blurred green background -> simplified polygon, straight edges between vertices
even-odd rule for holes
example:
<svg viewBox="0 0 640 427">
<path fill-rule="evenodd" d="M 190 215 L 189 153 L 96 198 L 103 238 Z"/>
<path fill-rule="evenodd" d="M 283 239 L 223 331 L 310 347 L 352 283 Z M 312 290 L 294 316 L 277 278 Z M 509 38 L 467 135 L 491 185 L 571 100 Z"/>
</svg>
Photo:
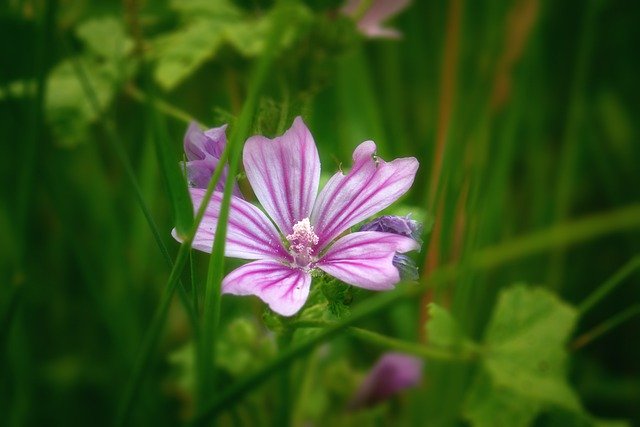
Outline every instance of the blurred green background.
<svg viewBox="0 0 640 427">
<path fill-rule="evenodd" d="M 291 387 L 283 389 L 273 377 L 220 415 L 220 425 L 276 425 L 274 416 L 284 408 L 292 425 L 597 425 L 594 417 L 640 423 L 640 291 L 640 201 L 639 86 L 640 3 L 620 0 L 415 1 L 388 24 L 403 33 L 400 40 L 369 39 L 359 34 L 353 20 L 340 12 L 341 1 L 312 0 L 297 2 L 199 0 L 49 1 L 7 0 L 0 5 L 0 279 L 0 425 L 112 425 L 170 271 L 136 197 L 141 195 L 172 259 L 180 246 L 169 236 L 175 220 L 158 146 L 175 166 L 182 157 L 182 139 L 190 119 L 212 128 L 228 122 L 233 129 L 253 83 L 252 70 L 266 57 L 272 58 L 245 136 L 281 134 L 298 114 L 304 117 L 318 146 L 325 175 L 350 166 L 352 150 L 362 141 L 373 138 L 383 159 L 415 155 L 421 164 L 415 185 L 393 212 L 410 212 L 433 226 L 417 259 L 425 286 L 442 268 L 459 268 L 454 279 L 441 280 L 424 295 L 392 305 L 357 325 L 406 341 L 428 345 L 426 304 L 432 300 L 449 309 L 466 337 L 481 342 L 500 291 L 517 282 L 543 287 L 580 310 L 580 318 L 561 344 L 568 352 L 567 383 L 582 403 L 573 413 L 555 400 L 507 393 L 474 413 L 471 396 L 482 368 L 478 364 L 427 360 L 422 386 L 370 409 L 352 413 L 345 409 L 359 382 L 384 349 L 343 334 L 310 350 L 289 365 Z M 194 411 L 191 320 L 176 296 L 127 425 L 177 425 L 186 422 Z M 222 336 L 218 343 L 218 390 L 255 370 L 278 353 L 263 304 L 255 298 L 222 298 Z M 182 277 L 187 299 L 206 276 L 208 255 L 196 252 Z M 354 289 L 343 309 L 332 314 L 338 322 L 372 295 Z M 274 48 L 268 35 L 281 30 L 281 39 Z M 546 352 L 544 339 L 529 350 Z M 487 385 L 486 396 L 505 392 Z M 229 259 L 227 270 L 239 264 Z"/>
</svg>

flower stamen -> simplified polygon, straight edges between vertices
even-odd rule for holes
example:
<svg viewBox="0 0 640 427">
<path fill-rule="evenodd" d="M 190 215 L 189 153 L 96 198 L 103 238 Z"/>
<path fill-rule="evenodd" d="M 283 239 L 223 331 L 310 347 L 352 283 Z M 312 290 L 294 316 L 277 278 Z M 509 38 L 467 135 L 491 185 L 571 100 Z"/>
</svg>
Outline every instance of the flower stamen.
<svg viewBox="0 0 640 427">
<path fill-rule="evenodd" d="M 319 237 L 314 233 L 314 228 L 310 223 L 309 218 L 305 218 L 293 225 L 293 233 L 286 236 L 287 241 L 291 244 L 289 250 L 297 265 L 304 267 L 308 266 L 312 260 L 312 256 L 315 246 L 319 241 Z"/>
</svg>

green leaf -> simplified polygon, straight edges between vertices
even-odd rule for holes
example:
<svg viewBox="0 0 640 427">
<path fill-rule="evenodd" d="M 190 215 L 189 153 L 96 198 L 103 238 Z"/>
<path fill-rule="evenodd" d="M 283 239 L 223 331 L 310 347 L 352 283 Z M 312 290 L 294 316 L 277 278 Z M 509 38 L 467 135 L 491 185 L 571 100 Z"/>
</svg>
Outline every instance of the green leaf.
<svg viewBox="0 0 640 427">
<path fill-rule="evenodd" d="M 264 52 L 266 36 L 271 33 L 275 18 L 275 11 L 272 11 L 260 17 L 253 19 L 252 18 L 228 25 L 225 29 L 225 39 L 241 54 L 248 57 L 256 56 Z M 312 15 L 308 8 L 302 4 L 297 3 L 295 4 L 287 5 L 286 10 L 279 10 L 278 13 L 287 13 L 287 27 L 284 31 L 278 50 L 287 48 L 293 45 L 305 28 L 306 24 L 311 21 Z"/>
<path fill-rule="evenodd" d="M 75 58 L 65 60 L 54 67 L 48 77 L 45 99 L 45 110 L 47 119 L 58 142 L 65 146 L 73 146 L 87 139 L 90 125 L 97 120 L 100 113 L 109 107 L 118 87 L 135 72 L 134 63 L 126 60 L 134 44 L 127 36 L 122 23 L 114 17 L 105 17 L 84 22 L 77 29 L 77 34 L 84 45 L 85 51 Z M 91 104 L 74 66 L 74 61 L 78 61 L 85 71 L 100 106 L 99 113 Z"/>
<path fill-rule="evenodd" d="M 267 38 L 272 32 L 277 13 L 286 14 L 287 24 L 276 50 L 284 49 L 292 45 L 299 37 L 306 23 L 311 21 L 312 15 L 307 7 L 298 3 L 273 9 L 263 15 L 245 17 L 242 11 L 227 1 L 188 0 L 184 2 L 175 0 L 171 5 L 183 18 L 184 24 L 176 30 L 155 40 L 155 54 L 157 61 L 154 78 L 165 90 L 171 90 L 185 80 L 207 61 L 213 59 L 222 45 L 229 44 L 243 56 L 254 57 L 264 53 Z"/>
<path fill-rule="evenodd" d="M 98 115 L 87 98 L 83 87 L 78 78 L 71 60 L 65 60 L 56 66 L 49 75 L 45 97 L 45 105 L 46 117 L 58 142 L 65 146 L 74 146 L 86 140 L 90 124 L 97 119 Z M 111 102 L 114 92 L 114 83 L 109 75 L 91 58 L 81 58 L 83 65 L 87 70 L 87 74 L 101 107 L 106 108 Z"/>
<path fill-rule="evenodd" d="M 93 19 L 85 22 L 79 25 L 76 31 L 77 36 L 82 40 L 85 46 L 91 53 L 104 58 L 115 60 L 119 60 L 123 58 L 133 50 L 133 42 L 127 35 L 123 23 L 114 17 L 105 17 L 98 19 Z"/>
<path fill-rule="evenodd" d="M 209 59 L 213 57 L 223 42 L 223 34 L 224 24 L 205 19 L 200 19 L 192 22 L 188 25 L 157 40 L 155 54 L 158 59 L 154 73 L 155 80 L 166 90 L 171 90 L 187 78 L 200 66 Z"/>
<path fill-rule="evenodd" d="M 572 307 L 562 302 L 553 294 L 541 288 L 527 288 L 521 284 L 502 291 L 485 335 L 484 366 L 496 387 L 502 387 L 533 401 L 552 404 L 574 411 L 581 411 L 581 407 L 576 395 L 566 381 L 566 355 L 565 345 L 576 323 L 577 311 Z"/>
<path fill-rule="evenodd" d="M 435 346 L 444 347 L 451 347 L 459 344 L 465 339 L 456 321 L 447 310 L 435 303 L 428 304 L 429 319 L 426 325 L 427 335 L 431 344 Z"/>
<path fill-rule="evenodd" d="M 506 426 L 515 427 L 528 427 L 542 409 L 540 404 L 508 389 L 503 387 L 496 387 L 485 373 L 481 373 L 475 380 L 468 393 L 463 414 L 465 418 L 469 420 L 474 427 Z"/>
</svg>

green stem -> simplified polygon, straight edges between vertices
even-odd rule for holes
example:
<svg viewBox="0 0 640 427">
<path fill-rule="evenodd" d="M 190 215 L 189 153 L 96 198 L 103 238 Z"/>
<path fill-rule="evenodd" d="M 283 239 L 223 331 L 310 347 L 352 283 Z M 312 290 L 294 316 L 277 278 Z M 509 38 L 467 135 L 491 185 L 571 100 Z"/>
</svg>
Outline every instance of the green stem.
<svg viewBox="0 0 640 427">
<path fill-rule="evenodd" d="M 291 425 L 291 375 L 292 369 L 281 369 L 279 376 L 279 403 L 277 412 L 276 425 L 285 427 Z M 290 347 L 291 342 L 294 330 L 286 319 L 284 323 L 284 328 L 278 339 L 279 351 L 283 351 Z"/>
<path fill-rule="evenodd" d="M 195 120 L 198 121 L 191 114 L 180 109 L 154 96 L 150 104 L 159 111 L 169 116 L 187 124 Z M 140 89 L 132 84 L 130 84 L 125 87 L 125 92 L 135 100 L 141 103 L 145 103 L 149 102 L 149 96 Z"/>
<path fill-rule="evenodd" d="M 470 346 L 468 352 L 463 352 L 453 353 L 445 349 L 430 347 L 424 345 L 386 336 L 375 332 L 355 327 L 349 327 L 345 331 L 354 337 L 367 342 L 387 349 L 396 350 L 428 359 L 445 360 L 470 360 L 478 349 L 471 350 L 471 346 L 475 348 L 475 345 Z M 295 323 L 291 326 L 305 328 L 323 328 L 332 325 L 330 323 L 319 321 L 301 321 Z"/>
<path fill-rule="evenodd" d="M 578 309 L 581 315 L 583 315 L 611 292 L 636 270 L 640 268 L 640 254 L 635 256 L 615 273 L 593 292 L 579 305 Z"/>
<path fill-rule="evenodd" d="M 585 90 L 589 68 L 589 64 L 594 43 L 597 11 L 600 0 L 590 0 L 586 2 L 578 44 L 578 51 L 569 101 L 569 105 L 562 143 L 562 150 L 559 164 L 557 168 L 559 172 L 555 195 L 555 222 L 566 220 L 572 204 L 571 195 L 573 188 L 577 163 L 579 155 L 581 123 L 585 114 Z M 559 247 L 552 257 L 550 265 L 548 284 L 553 288 L 557 288 L 560 284 L 564 257 L 564 248 Z"/>
<path fill-rule="evenodd" d="M 285 14 L 281 13 L 274 21 L 274 29 L 267 40 L 265 54 L 261 58 L 253 71 L 247 97 L 235 126 L 231 133 L 230 141 L 227 147 L 232 146 L 228 173 L 219 214 L 209 265 L 207 280 L 205 287 L 205 297 L 203 313 L 203 340 L 200 346 L 203 372 L 199 373 L 199 401 L 213 390 L 215 378 L 215 345 L 218 334 L 221 298 L 221 284 L 225 265 L 224 250 L 231 197 L 241 153 L 241 141 L 248 133 L 258 101 L 258 97 L 272 63 L 275 58 L 275 52 L 284 28 L 283 21 Z"/>
<path fill-rule="evenodd" d="M 640 228 L 640 204 L 632 204 L 609 212 L 596 214 L 583 218 L 558 224 L 543 230 L 519 237 L 505 243 L 479 250 L 472 258 L 471 263 L 472 268 L 492 268 L 511 261 L 540 253 L 553 248 L 564 247 L 613 233 Z"/>
<path fill-rule="evenodd" d="M 572 342 L 570 346 L 572 350 L 577 350 L 581 348 L 623 323 L 637 315 L 640 315 L 640 304 L 637 304 L 617 314 L 602 323 L 591 330 L 579 336 Z"/>
<path fill-rule="evenodd" d="M 390 337 L 371 331 L 354 327 L 346 329 L 349 334 L 359 339 L 386 349 L 396 350 L 427 359 L 450 361 L 454 360 L 463 361 L 474 359 L 475 353 L 468 350 L 461 352 L 452 352 L 447 350 L 427 346 Z"/>
</svg>

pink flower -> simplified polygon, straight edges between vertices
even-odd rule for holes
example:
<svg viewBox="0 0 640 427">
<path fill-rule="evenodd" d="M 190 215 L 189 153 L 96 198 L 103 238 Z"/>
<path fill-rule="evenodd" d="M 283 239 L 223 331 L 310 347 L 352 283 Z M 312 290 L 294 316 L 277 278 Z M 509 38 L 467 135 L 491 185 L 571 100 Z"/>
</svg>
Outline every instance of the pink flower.
<svg viewBox="0 0 640 427">
<path fill-rule="evenodd" d="M 375 38 L 383 38 L 396 39 L 401 37 L 401 33 L 394 29 L 383 27 L 384 22 L 400 12 L 409 5 L 410 0 L 373 0 L 366 10 L 362 11 L 363 3 L 367 0 L 347 0 L 346 4 L 343 6 L 342 11 L 345 15 L 358 19 L 357 26 L 361 33 L 368 37 Z"/>
<path fill-rule="evenodd" d="M 272 310 L 287 317 L 299 311 L 308 297 L 313 272 L 320 270 L 348 284 L 371 290 L 390 290 L 400 279 L 399 272 L 393 264 L 394 254 L 417 249 L 420 245 L 412 238 L 387 232 L 369 231 L 356 232 L 341 236 L 349 228 L 390 205 L 412 186 L 419 162 L 414 158 L 402 158 L 387 163 L 375 155 L 376 145 L 371 141 L 362 142 L 353 153 L 353 169 L 346 175 L 338 171 L 327 183 L 319 195 L 320 163 L 315 142 L 304 122 L 298 117 L 286 133 L 273 139 L 257 136 L 249 138 L 244 146 L 243 161 L 247 177 L 267 216 L 257 207 L 233 195 L 231 199 L 225 251 L 225 256 L 255 260 L 238 268 L 227 275 L 222 284 L 223 293 L 239 295 L 256 295 L 269 305 Z M 195 237 L 192 247 L 211 253 L 223 193 L 214 192 Z M 196 209 L 201 204 L 205 189 L 190 188 L 190 192 Z"/>
<path fill-rule="evenodd" d="M 370 406 L 385 400 L 398 393 L 406 389 L 417 386 L 420 382 L 422 377 L 423 361 L 416 357 L 401 353 L 390 352 L 383 355 L 378 361 L 364 380 L 349 406 L 354 409 Z"/>
</svg>

